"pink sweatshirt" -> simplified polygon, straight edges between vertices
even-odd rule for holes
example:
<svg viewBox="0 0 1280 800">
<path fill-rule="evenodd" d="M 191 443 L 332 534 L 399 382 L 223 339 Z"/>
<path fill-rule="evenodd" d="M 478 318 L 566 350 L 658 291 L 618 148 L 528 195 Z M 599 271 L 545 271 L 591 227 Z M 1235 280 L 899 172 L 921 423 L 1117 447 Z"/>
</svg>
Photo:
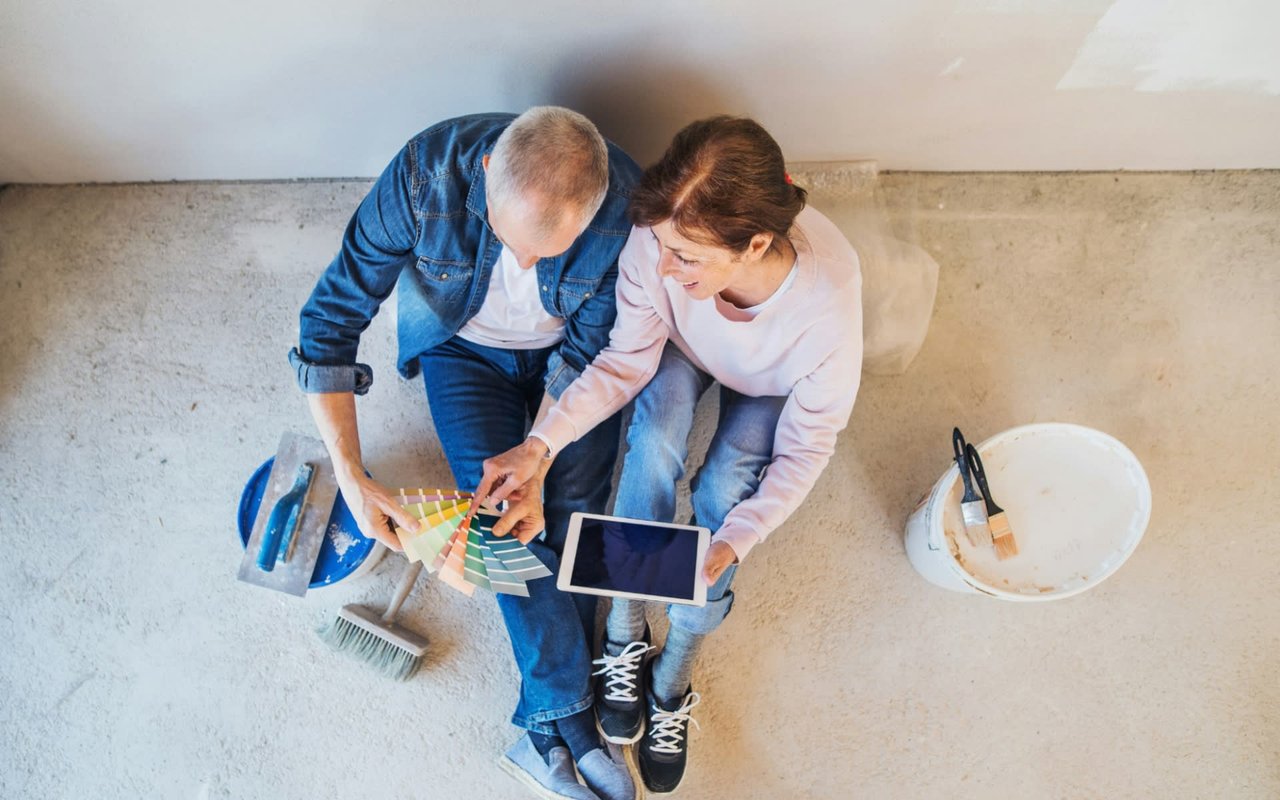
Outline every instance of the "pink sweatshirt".
<svg viewBox="0 0 1280 800">
<path fill-rule="evenodd" d="M 847 424 L 859 385 L 862 357 L 861 279 L 857 255 L 842 233 L 821 213 L 807 207 L 797 218 L 789 238 L 797 252 L 795 281 L 751 320 L 718 297 L 694 301 L 677 282 L 658 276 L 659 246 L 648 228 L 634 228 L 619 258 L 617 290 L 618 315 L 608 345 L 562 395 L 534 431 L 557 452 L 627 404 L 653 378 L 668 338 L 695 364 L 720 383 L 747 396 L 787 396 L 774 437 L 772 460 L 756 493 L 735 506 L 712 539 L 728 542 L 742 561 L 753 547 L 784 522 L 806 497 L 833 454 L 837 435 Z"/>
</svg>

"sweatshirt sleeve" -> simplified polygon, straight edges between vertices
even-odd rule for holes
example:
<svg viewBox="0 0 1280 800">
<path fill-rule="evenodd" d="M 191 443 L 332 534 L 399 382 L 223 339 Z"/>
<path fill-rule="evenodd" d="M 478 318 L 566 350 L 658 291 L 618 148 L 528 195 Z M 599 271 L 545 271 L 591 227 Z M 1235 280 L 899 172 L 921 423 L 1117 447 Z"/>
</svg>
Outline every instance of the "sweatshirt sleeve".
<svg viewBox="0 0 1280 800">
<path fill-rule="evenodd" d="M 609 343 L 564 391 L 545 417 L 529 434 L 545 441 L 553 454 L 557 453 L 623 407 L 649 382 L 658 367 L 669 332 L 666 322 L 660 317 L 649 294 L 657 254 L 649 228 L 634 228 L 619 257 L 619 269 L 616 287 L 617 317 L 609 336 Z"/>
<path fill-rule="evenodd" d="M 755 545 L 762 541 L 797 509 L 814 486 L 834 451 L 838 433 L 847 426 L 860 382 L 862 345 L 860 336 L 840 346 L 815 370 L 796 384 L 783 407 L 774 437 L 773 457 L 755 494 L 734 507 L 711 540 L 725 542 L 733 548 L 741 563 Z"/>
</svg>

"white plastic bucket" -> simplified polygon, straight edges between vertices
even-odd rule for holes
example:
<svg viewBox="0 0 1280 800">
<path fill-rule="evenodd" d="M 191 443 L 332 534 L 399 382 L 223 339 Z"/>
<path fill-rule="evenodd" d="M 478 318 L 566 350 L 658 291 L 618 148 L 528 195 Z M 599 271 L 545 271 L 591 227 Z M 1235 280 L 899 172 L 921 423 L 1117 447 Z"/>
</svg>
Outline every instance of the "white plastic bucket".
<svg viewBox="0 0 1280 800">
<path fill-rule="evenodd" d="M 997 560 L 992 547 L 974 548 L 965 534 L 960 504 L 963 488 L 954 462 L 909 516 L 904 544 L 911 564 L 928 582 L 953 591 L 986 594 L 1013 601 L 1040 601 L 1062 599 L 1087 590 L 1113 574 L 1135 550 L 1146 529 L 1151 510 L 1151 489 L 1146 475 L 1134 454 L 1112 436 L 1082 426 L 1059 423 L 1044 423 L 1019 427 L 998 434 L 978 446 L 995 502 L 1006 511 L 1020 554 L 1004 561 Z"/>
</svg>

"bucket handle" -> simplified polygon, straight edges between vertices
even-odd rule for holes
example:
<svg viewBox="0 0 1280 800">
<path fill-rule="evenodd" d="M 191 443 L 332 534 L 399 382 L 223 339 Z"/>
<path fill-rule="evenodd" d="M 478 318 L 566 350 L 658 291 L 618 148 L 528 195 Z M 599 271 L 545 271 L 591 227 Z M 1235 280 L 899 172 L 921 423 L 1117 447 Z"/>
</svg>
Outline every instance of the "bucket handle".
<svg viewBox="0 0 1280 800">
<path fill-rule="evenodd" d="M 912 513 L 914 514 L 920 511 L 928 502 L 931 496 L 932 492 L 925 492 L 917 502 Z M 928 550 L 937 551 L 941 548 L 935 543 L 931 532 L 926 532 L 925 539 Z"/>
</svg>

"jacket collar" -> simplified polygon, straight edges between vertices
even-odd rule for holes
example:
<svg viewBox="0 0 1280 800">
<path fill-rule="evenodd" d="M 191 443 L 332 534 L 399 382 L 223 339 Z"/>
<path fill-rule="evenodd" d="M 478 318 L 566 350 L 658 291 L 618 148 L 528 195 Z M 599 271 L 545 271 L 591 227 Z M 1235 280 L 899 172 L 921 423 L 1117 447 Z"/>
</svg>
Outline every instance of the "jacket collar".
<svg viewBox="0 0 1280 800">
<path fill-rule="evenodd" d="M 482 220 L 488 226 L 487 209 L 486 176 L 482 161 L 483 154 L 473 163 L 472 179 L 466 202 L 467 209 Z"/>
</svg>

